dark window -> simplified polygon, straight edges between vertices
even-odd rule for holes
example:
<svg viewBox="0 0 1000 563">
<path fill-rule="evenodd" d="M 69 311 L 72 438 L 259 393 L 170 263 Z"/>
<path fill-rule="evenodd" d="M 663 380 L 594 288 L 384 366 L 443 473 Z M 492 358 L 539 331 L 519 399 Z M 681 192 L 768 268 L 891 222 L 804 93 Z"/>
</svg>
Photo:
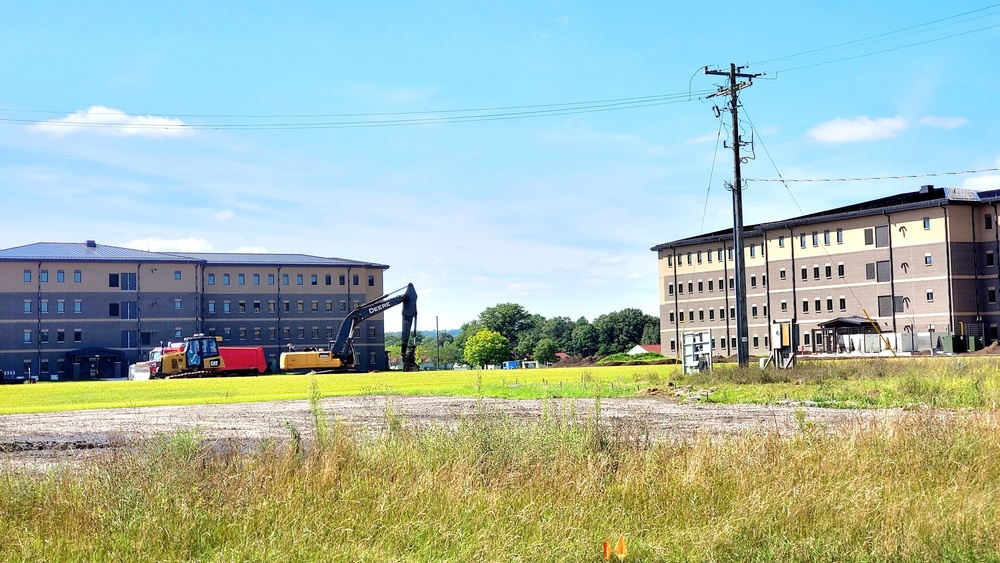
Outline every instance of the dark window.
<svg viewBox="0 0 1000 563">
<path fill-rule="evenodd" d="M 842 297 L 840 298 L 839 299 L 839 308 L 842 312 L 846 310 L 846 299 Z"/>
<path fill-rule="evenodd" d="M 710 291 L 710 292 L 714 290 L 714 284 L 713 280 L 709 280 L 708 283 L 708 291 Z"/>
<path fill-rule="evenodd" d="M 988 302 L 992 304 L 996 302 L 996 289 L 994 288 L 988 288 Z"/>
<path fill-rule="evenodd" d="M 311 285 L 318 285 L 318 275 L 316 274 L 311 274 L 310 281 Z"/>
<path fill-rule="evenodd" d="M 245 285 L 245 274 L 239 272 L 238 277 L 238 285 Z"/>
<path fill-rule="evenodd" d="M 137 273 L 122 273 L 120 278 L 121 282 L 121 291 L 137 291 Z"/>
<path fill-rule="evenodd" d="M 703 292 L 704 290 L 704 286 L 702 281 L 699 281 L 698 284 L 698 289 L 699 293 Z"/>
<path fill-rule="evenodd" d="M 753 347 L 755 348 L 759 347 L 759 337 L 756 335 L 754 335 L 753 338 Z"/>
<path fill-rule="evenodd" d="M 330 274 L 326 274 L 325 277 L 325 285 L 329 286 L 332 285 L 332 275 Z"/>
<path fill-rule="evenodd" d="M 891 266 L 889 261 L 878 261 L 876 264 L 876 278 L 878 282 L 890 281 L 891 277 Z"/>
<path fill-rule="evenodd" d="M 246 302 L 242 300 L 238 302 L 238 313 L 245 313 L 246 311 Z"/>
<path fill-rule="evenodd" d="M 65 331 L 62 329 L 58 329 L 57 332 L 57 342 L 65 342 Z"/>
<path fill-rule="evenodd" d="M 802 267 L 801 272 L 801 279 L 804 281 L 808 280 L 808 270 L 806 267 Z"/>
<path fill-rule="evenodd" d="M 827 307 L 827 311 L 833 311 L 833 299 L 831 298 L 827 298 L 827 304 L 826 302 Z"/>
<path fill-rule="evenodd" d="M 825 277 L 828 279 L 832 277 L 832 269 L 831 265 L 826 265 L 825 268 Z"/>
<path fill-rule="evenodd" d="M 268 285 L 272 285 L 271 286 L 275 285 L 275 275 L 273 274 L 268 274 Z"/>
<path fill-rule="evenodd" d="M 829 230 L 825 230 L 823 234 L 824 244 L 826 245 L 830 245 L 831 243 L 830 231 Z"/>
<path fill-rule="evenodd" d="M 758 315 L 758 307 L 755 305 L 754 304 L 751 308 L 751 313 L 752 317 L 756 318 Z"/>
<path fill-rule="evenodd" d="M 215 285 L 215 274 L 213 273 L 209 273 L 207 277 L 207 284 L 210 285 Z"/>
<path fill-rule="evenodd" d="M 814 266 L 813 270 L 814 278 L 815 279 L 820 279 L 820 270 L 819 266 Z"/>
<path fill-rule="evenodd" d="M 368 286 L 370 287 L 374 287 L 375 285 L 375 276 L 373 275 L 369 275 L 368 278 Z"/>
<path fill-rule="evenodd" d="M 783 248 L 785 245 L 785 238 L 782 234 L 782 236 L 779 236 L 778 243 L 779 241 L 779 247 Z"/>
<path fill-rule="evenodd" d="M 352 277 L 352 283 L 354 286 L 358 286 L 359 284 L 359 276 L 358 274 L 354 274 Z"/>
<path fill-rule="evenodd" d="M 885 247 L 889 246 L 889 226 L 879 226 L 875 228 L 875 243 L 876 247 Z"/>
<path fill-rule="evenodd" d="M 668 290 L 668 295 L 673 295 L 674 293 L 674 288 L 673 284 L 668 284 L 667 288 Z"/>
<path fill-rule="evenodd" d="M 82 271 L 78 270 L 74 270 L 74 282 L 77 283 L 81 283 L 82 281 Z"/>
<path fill-rule="evenodd" d="M 806 315 L 809 311 L 809 305 L 808 300 L 803 299 L 802 304 L 802 312 Z"/>
<path fill-rule="evenodd" d="M 253 275 L 253 285 L 258 286 L 260 285 L 260 274 L 256 273 L 254 274 Z"/>
<path fill-rule="evenodd" d="M 119 274 L 114 273 L 110 273 L 109 276 L 109 287 L 118 287 L 120 286 L 119 279 Z"/>
<path fill-rule="evenodd" d="M 986 265 L 987 267 L 991 267 L 995 265 L 995 259 L 994 252 L 989 250 L 986 254 Z"/>
<path fill-rule="evenodd" d="M 688 282 L 688 294 L 693 293 L 693 282 Z"/>
<path fill-rule="evenodd" d="M 684 322 L 684 313 L 683 311 L 679 311 L 678 313 L 680 322 Z"/>
<path fill-rule="evenodd" d="M 780 271 L 779 269 L 779 278 L 783 280 L 786 279 L 786 273 L 785 269 L 781 269 Z"/>
<path fill-rule="evenodd" d="M 230 285 L 231 278 L 229 273 L 224 273 L 223 276 L 223 285 Z"/>
<path fill-rule="evenodd" d="M 865 245 L 874 245 L 874 229 L 869 228 L 864 230 Z"/>
<path fill-rule="evenodd" d="M 735 287 L 735 282 L 734 278 L 729 278 L 729 289 L 734 289 Z"/>
<path fill-rule="evenodd" d="M 713 309 L 709 309 L 708 311 L 709 315 L 709 319 L 710 321 L 715 319 L 715 310 Z"/>
<path fill-rule="evenodd" d="M 806 234 L 801 232 L 800 237 L 800 248 L 806 248 Z"/>
<path fill-rule="evenodd" d="M 990 214 L 986 214 L 984 217 L 984 228 L 987 230 L 991 230 L 993 227 L 993 216 Z"/>
<path fill-rule="evenodd" d="M 677 290 L 679 294 L 683 294 L 684 292 L 684 284 L 682 283 L 678 283 L 677 288 Z"/>
<path fill-rule="evenodd" d="M 261 311 L 261 306 L 260 301 L 254 301 L 253 304 L 253 312 L 256 313 L 260 313 Z"/>
<path fill-rule="evenodd" d="M 814 304 L 814 308 L 815 312 L 820 312 L 822 309 L 821 304 L 821 300 L 819 299 L 815 299 Z"/>
<path fill-rule="evenodd" d="M 698 251 L 697 254 L 697 263 L 700 264 L 702 263 L 702 251 Z"/>
<path fill-rule="evenodd" d="M 80 329 L 75 329 L 74 332 L 74 342 L 78 342 L 76 343 L 82 342 L 82 330 Z"/>
<path fill-rule="evenodd" d="M 346 277 L 344 274 L 340 274 L 339 277 L 339 285 L 343 286 L 344 285 L 346 284 Z"/>
<path fill-rule="evenodd" d="M 926 300 L 931 303 L 934 299 L 934 295 L 933 291 L 930 291 L 930 290 L 926 292 Z"/>
<path fill-rule="evenodd" d="M 120 313 L 120 303 L 109 303 L 109 312 L 108 317 L 119 317 Z"/>
<path fill-rule="evenodd" d="M 845 268 L 844 264 L 838 264 L 838 276 L 840 277 L 844 277 L 845 275 Z"/>
<path fill-rule="evenodd" d="M 865 265 L 866 271 L 866 279 L 875 279 L 876 275 L 876 267 L 875 263 L 868 263 Z"/>
<path fill-rule="evenodd" d="M 905 299 L 901 296 L 897 296 L 893 298 L 894 308 L 894 312 L 899 313 L 904 312 L 905 306 Z"/>
<path fill-rule="evenodd" d="M 144 331 L 140 333 L 140 344 L 143 346 L 147 346 L 151 344 L 152 338 L 152 333 L 148 331 Z"/>
<path fill-rule="evenodd" d="M 752 275 L 750 279 L 752 288 L 756 288 L 757 284 L 757 279 L 755 275 Z"/>
<path fill-rule="evenodd" d="M 174 279 L 177 280 L 181 280 L 182 278 L 182 272 L 180 271 L 174 271 Z"/>
<path fill-rule="evenodd" d="M 669 322 L 675 322 L 675 314 L 674 312 L 670 312 L 669 315 Z"/>
<path fill-rule="evenodd" d="M 885 295 L 887 296 L 878 296 L 878 316 L 883 317 L 891 316 L 892 312 L 893 303 L 892 296 Z"/>
<path fill-rule="evenodd" d="M 58 283 L 64 283 L 65 281 L 65 273 L 63 270 L 59 270 L 58 269 L 56 278 Z"/>
<path fill-rule="evenodd" d="M 931 225 L 930 218 L 928 217 L 924 217 L 923 220 L 923 229 L 925 230 L 929 230 Z"/>
<path fill-rule="evenodd" d="M 780 306 L 781 311 L 787 311 L 787 302 L 785 301 L 781 301 Z"/>
<path fill-rule="evenodd" d="M 812 234 L 812 245 L 815 247 L 819 245 L 818 231 L 813 231 Z"/>
<path fill-rule="evenodd" d="M 704 321 L 704 310 L 699 310 L 698 314 L 699 318 L 699 321 Z"/>
</svg>

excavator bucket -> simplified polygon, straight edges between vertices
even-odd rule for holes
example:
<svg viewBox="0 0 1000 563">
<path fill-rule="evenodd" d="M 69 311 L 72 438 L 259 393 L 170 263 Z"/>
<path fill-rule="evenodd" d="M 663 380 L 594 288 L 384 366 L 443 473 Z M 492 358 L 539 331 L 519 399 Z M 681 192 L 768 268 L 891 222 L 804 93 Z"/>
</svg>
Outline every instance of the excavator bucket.
<svg viewBox="0 0 1000 563">
<path fill-rule="evenodd" d="M 403 352 L 403 372 L 416 372 L 421 370 L 415 359 L 415 346 L 409 346 L 408 349 Z"/>
</svg>

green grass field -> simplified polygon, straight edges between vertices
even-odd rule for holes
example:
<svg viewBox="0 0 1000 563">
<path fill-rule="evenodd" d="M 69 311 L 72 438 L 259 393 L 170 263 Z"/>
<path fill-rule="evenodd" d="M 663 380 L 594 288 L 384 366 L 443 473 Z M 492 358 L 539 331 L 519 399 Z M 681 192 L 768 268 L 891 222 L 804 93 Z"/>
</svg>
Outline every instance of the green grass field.
<svg viewBox="0 0 1000 563">
<path fill-rule="evenodd" d="M 316 376 L 321 396 L 376 394 L 471 396 L 523 399 L 590 397 L 629 397 L 654 387 L 671 396 L 676 388 L 713 390 L 707 401 L 717 403 L 785 403 L 791 401 L 835 408 L 875 408 L 933 406 L 948 408 L 994 408 L 1000 405 L 1000 358 L 971 356 L 956 358 L 873 359 L 801 362 L 794 370 L 760 370 L 757 366 L 741 369 L 731 364 L 719 364 L 712 372 L 683 376 L 678 365 L 603 366 L 522 370 L 442 371 L 323 374 Z M 310 395 L 308 375 L 272 375 L 259 377 L 132 381 L 63 382 L 0 387 L 0 414 L 125 407 L 251 402 L 304 399 Z"/>
</svg>

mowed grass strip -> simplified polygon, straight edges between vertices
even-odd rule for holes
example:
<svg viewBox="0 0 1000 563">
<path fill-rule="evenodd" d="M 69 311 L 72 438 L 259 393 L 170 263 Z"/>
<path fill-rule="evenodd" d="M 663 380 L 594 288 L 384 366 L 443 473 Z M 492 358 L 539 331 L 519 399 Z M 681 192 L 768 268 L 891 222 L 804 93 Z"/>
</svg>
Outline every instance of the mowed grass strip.
<svg viewBox="0 0 1000 563">
<path fill-rule="evenodd" d="M 675 378 L 679 372 L 678 366 L 619 366 L 607 367 L 524 370 L 441 371 L 319 374 L 316 378 L 321 396 L 380 394 L 457 396 L 481 396 L 505 398 L 547 398 L 607 396 L 632 396 L 640 389 Z M 269 376 L 138 381 L 101 381 L 41 383 L 30 385 L 0 386 L 0 414 L 153 406 L 253 402 L 301 399 L 310 395 L 310 376 L 296 375 L 267 375 Z"/>
</svg>

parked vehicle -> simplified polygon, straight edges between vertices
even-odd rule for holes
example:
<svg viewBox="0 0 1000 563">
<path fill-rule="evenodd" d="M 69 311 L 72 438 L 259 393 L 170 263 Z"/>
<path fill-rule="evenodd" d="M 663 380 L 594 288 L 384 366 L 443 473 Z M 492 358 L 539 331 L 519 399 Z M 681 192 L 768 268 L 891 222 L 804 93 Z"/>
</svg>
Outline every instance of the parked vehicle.
<svg viewBox="0 0 1000 563">
<path fill-rule="evenodd" d="M 233 347 L 219 346 L 222 337 L 198 334 L 177 343 L 169 343 L 150 351 L 148 360 L 130 366 L 128 379 L 145 380 L 153 378 L 170 378 L 245 375 L 259 375 L 269 372 L 263 347 Z"/>
</svg>

